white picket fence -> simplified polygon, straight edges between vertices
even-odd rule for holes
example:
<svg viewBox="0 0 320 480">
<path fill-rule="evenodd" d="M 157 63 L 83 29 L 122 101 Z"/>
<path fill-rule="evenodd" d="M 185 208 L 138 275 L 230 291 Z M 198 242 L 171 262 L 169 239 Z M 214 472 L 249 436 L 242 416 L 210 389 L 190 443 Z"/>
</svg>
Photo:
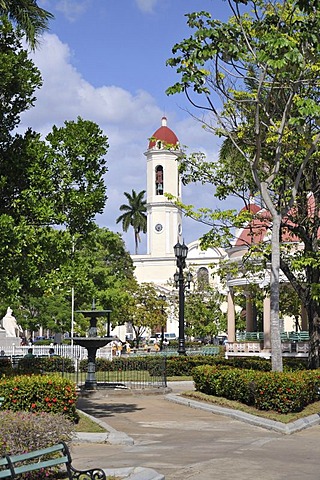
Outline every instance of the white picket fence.
<svg viewBox="0 0 320 480">
<path fill-rule="evenodd" d="M 54 345 L 54 347 L 48 345 L 36 345 L 31 346 L 16 346 L 16 345 L 1 347 L 0 344 L 0 349 L 1 355 L 12 357 L 22 357 L 27 354 L 29 348 L 32 348 L 34 356 L 49 356 L 49 349 L 54 348 L 54 354 L 64 357 L 71 358 L 75 360 L 80 361 L 87 358 L 87 351 L 85 348 L 78 345 Z M 97 350 L 97 357 L 102 358 L 106 358 L 112 361 L 112 346 L 109 344 L 104 347 Z"/>
</svg>

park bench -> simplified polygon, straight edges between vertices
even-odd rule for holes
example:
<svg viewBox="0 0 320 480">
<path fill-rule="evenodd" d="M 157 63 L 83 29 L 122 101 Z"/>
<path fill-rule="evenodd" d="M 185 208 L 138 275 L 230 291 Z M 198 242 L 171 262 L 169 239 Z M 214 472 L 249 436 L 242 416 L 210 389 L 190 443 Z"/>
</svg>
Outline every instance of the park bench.
<svg viewBox="0 0 320 480">
<path fill-rule="evenodd" d="M 217 346 L 208 347 L 210 346 L 204 346 L 206 347 L 202 347 L 201 352 L 204 355 L 217 355 L 219 352 L 219 347 Z"/>
<path fill-rule="evenodd" d="M 77 470 L 71 466 L 71 456 L 68 448 L 64 441 L 50 447 L 49 447 L 27 453 L 16 455 L 8 455 L 0 458 L 0 478 L 9 478 L 13 479 L 18 478 L 21 474 L 46 469 L 64 464 L 66 468 L 66 472 L 63 474 L 70 480 L 74 479 L 91 480 L 106 480 L 106 473 L 101 469 L 91 469 L 84 471 Z"/>
</svg>

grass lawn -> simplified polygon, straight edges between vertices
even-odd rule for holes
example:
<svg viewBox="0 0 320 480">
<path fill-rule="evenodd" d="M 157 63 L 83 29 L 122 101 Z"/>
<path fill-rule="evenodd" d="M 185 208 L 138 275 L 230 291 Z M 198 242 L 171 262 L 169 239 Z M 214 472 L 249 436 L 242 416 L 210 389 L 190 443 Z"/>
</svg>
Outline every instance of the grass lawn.
<svg viewBox="0 0 320 480">
<path fill-rule="evenodd" d="M 75 429 L 74 427 L 75 432 L 82 432 L 97 433 L 106 432 L 107 430 L 103 428 L 103 427 L 86 416 L 79 412 L 80 418 L 79 423 L 75 425 Z"/>
<path fill-rule="evenodd" d="M 168 382 L 170 381 L 174 382 L 175 381 L 193 381 L 193 377 L 191 376 L 171 376 L 166 378 Z"/>
<path fill-rule="evenodd" d="M 156 378 L 162 379 L 161 374 L 155 376 L 151 376 L 148 370 L 130 370 L 108 371 L 96 371 L 95 374 L 96 380 L 99 382 L 110 382 L 112 383 L 117 382 L 121 383 L 130 382 L 138 382 L 136 383 L 151 382 Z M 75 382 L 82 381 L 84 382 L 87 376 L 87 372 L 81 372 L 78 374 L 69 372 L 65 372 L 63 376 L 69 380 Z"/>
</svg>

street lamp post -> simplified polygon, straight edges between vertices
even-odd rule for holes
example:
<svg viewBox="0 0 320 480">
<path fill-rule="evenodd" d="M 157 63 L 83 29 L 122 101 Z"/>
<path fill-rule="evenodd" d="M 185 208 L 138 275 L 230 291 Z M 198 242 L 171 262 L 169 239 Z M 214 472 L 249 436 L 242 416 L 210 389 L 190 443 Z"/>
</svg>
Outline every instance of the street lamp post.
<svg viewBox="0 0 320 480">
<path fill-rule="evenodd" d="M 163 316 L 165 312 L 164 307 L 164 303 L 166 300 L 166 295 L 162 294 L 160 294 L 159 297 L 162 303 L 161 308 L 161 312 L 162 316 Z M 162 351 L 163 347 L 164 339 L 165 339 L 164 334 L 164 325 L 161 325 L 161 343 L 160 348 Z"/>
<path fill-rule="evenodd" d="M 184 355 L 186 354 L 185 341 L 185 334 L 184 329 L 185 325 L 184 318 L 185 291 L 185 281 L 183 271 L 186 266 L 186 261 L 188 250 L 188 248 L 183 241 L 182 245 L 178 242 L 174 247 L 174 251 L 176 259 L 178 270 L 174 275 L 174 280 L 176 285 L 179 289 L 179 340 L 178 353 Z M 189 288 L 192 277 L 189 271 L 187 278 L 187 285 Z"/>
</svg>

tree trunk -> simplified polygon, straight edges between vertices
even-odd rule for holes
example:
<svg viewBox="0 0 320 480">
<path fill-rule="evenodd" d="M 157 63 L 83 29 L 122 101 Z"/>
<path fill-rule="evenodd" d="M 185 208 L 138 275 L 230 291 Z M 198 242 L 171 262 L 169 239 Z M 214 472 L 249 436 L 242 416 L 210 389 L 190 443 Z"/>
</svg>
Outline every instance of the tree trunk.
<svg viewBox="0 0 320 480">
<path fill-rule="evenodd" d="M 309 345 L 309 349 L 308 366 L 312 369 L 316 369 L 320 367 L 320 363 L 319 356 L 320 351 L 319 347 L 320 343 L 319 341 L 320 337 L 320 308 L 318 302 L 314 300 L 310 300 L 305 307 L 307 311 L 309 326 L 309 332 L 310 338 Z"/>
<path fill-rule="evenodd" d="M 270 284 L 270 317 L 271 326 L 270 324 L 271 335 L 272 371 L 282 371 L 283 367 L 280 334 L 279 311 L 279 287 L 280 265 L 280 236 L 281 216 L 277 214 L 273 214 L 272 239 L 271 267 Z"/>
</svg>

